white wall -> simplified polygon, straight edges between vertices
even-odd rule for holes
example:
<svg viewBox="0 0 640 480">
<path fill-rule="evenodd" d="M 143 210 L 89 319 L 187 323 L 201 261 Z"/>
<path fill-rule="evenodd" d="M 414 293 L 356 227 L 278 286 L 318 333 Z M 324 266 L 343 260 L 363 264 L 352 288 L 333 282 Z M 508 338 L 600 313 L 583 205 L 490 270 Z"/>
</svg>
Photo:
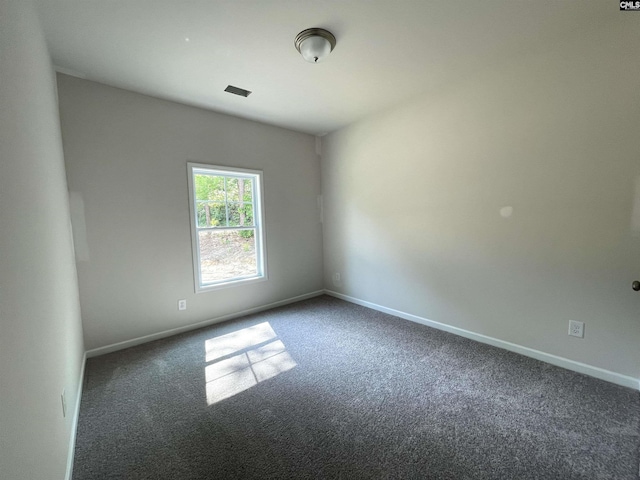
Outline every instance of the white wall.
<svg viewBox="0 0 640 480">
<path fill-rule="evenodd" d="M 527 57 L 430 92 L 401 107 L 358 122 L 323 139 L 322 182 L 324 201 L 325 285 L 336 292 L 415 315 L 638 378 L 640 374 L 640 294 L 630 290 L 632 280 L 640 279 L 640 235 L 637 210 L 633 224 L 634 183 L 640 174 L 637 127 L 640 123 L 640 67 L 632 51 L 639 39 L 638 23 L 622 12 L 621 19 L 598 32 L 576 32 L 576 41 L 557 47 L 554 51 Z M 582 340 L 566 336 L 570 318 L 586 322 L 586 337 Z M 512 216 L 504 219 L 499 212 L 505 206 L 514 207 Z M 333 273 L 342 273 L 342 284 L 333 285 Z"/>
<path fill-rule="evenodd" d="M 312 136 L 173 103 L 59 74 L 58 80 L 63 138 L 70 191 L 80 193 L 84 204 L 86 229 L 84 259 L 77 262 L 86 346 L 91 349 L 188 325 L 322 289 L 322 238 L 317 201 L 320 190 L 320 166 Z M 194 288 L 187 187 L 187 161 L 264 170 L 268 275 L 268 282 L 196 294 Z M 186 298 L 188 307 L 184 312 L 177 311 L 177 300 Z M 238 102 L 252 101 L 239 97 Z"/>
<path fill-rule="evenodd" d="M 64 479 L 78 391 L 83 348 L 76 273 L 71 238 L 67 190 L 56 100 L 55 78 L 40 27 L 28 0 L 0 0 L 0 478 L 10 480 Z M 60 396 L 66 390 L 68 409 L 67 417 L 63 419 Z"/>
</svg>

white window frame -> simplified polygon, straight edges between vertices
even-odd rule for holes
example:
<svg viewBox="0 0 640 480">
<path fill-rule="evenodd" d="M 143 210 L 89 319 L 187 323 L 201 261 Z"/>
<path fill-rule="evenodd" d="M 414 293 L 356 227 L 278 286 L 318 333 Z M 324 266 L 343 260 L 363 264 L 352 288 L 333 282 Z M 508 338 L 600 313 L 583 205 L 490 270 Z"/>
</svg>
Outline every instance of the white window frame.
<svg viewBox="0 0 640 480">
<path fill-rule="evenodd" d="M 266 239 L 264 224 L 263 177 L 263 171 L 207 164 L 187 162 L 190 219 L 191 229 L 194 284 L 196 293 L 207 292 L 233 286 L 251 284 L 267 280 Z M 242 229 L 242 227 L 198 227 L 196 215 L 197 211 L 194 184 L 194 174 L 204 172 L 208 174 L 239 178 L 252 179 L 252 186 L 254 214 L 257 269 L 257 274 L 246 277 L 237 277 L 206 284 L 203 284 L 200 266 L 200 252 L 198 232 L 206 230 L 227 230 Z"/>
</svg>

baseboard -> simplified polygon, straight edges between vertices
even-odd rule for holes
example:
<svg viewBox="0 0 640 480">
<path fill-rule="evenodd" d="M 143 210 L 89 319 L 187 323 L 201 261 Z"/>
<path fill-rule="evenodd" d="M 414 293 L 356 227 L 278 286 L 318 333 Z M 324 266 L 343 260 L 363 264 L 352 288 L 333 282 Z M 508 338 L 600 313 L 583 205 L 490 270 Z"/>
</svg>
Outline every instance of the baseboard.
<svg viewBox="0 0 640 480">
<path fill-rule="evenodd" d="M 79 379 L 74 412 L 73 413 L 73 419 L 71 429 L 71 433 L 69 441 L 69 447 L 67 461 L 67 466 L 65 480 L 72 480 L 76 438 L 78 422 L 80 410 L 80 405 L 83 391 L 84 379 L 84 375 L 87 356 L 85 352 L 83 355 Z"/>
<path fill-rule="evenodd" d="M 230 314 L 210 319 L 200 322 L 136 338 L 97 348 L 86 351 L 87 358 L 90 358 L 120 350 L 152 341 L 168 337 L 214 324 L 271 309 L 300 301 L 319 296 L 324 294 L 324 290 L 316 291 L 279 301 Z"/>
<path fill-rule="evenodd" d="M 438 322 L 366 301 L 330 290 L 324 290 L 326 294 L 343 300 L 424 325 L 497 347 L 501 348 L 557 366 L 623 386 L 640 390 L 640 379 L 628 376 L 565 358 L 526 347 L 442 323 Z"/>
</svg>

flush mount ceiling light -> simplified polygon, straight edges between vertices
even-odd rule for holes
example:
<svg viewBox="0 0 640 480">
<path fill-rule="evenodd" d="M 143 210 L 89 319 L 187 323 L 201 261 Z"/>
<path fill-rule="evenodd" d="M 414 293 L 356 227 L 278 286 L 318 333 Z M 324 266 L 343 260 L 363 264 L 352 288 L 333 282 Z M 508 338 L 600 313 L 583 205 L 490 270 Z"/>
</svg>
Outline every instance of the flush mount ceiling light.
<svg viewBox="0 0 640 480">
<path fill-rule="evenodd" d="M 330 32 L 320 28 L 310 28 L 301 32 L 296 36 L 294 44 L 296 48 L 307 62 L 313 63 L 317 63 L 323 60 L 334 48 L 336 44 L 336 37 Z"/>
</svg>

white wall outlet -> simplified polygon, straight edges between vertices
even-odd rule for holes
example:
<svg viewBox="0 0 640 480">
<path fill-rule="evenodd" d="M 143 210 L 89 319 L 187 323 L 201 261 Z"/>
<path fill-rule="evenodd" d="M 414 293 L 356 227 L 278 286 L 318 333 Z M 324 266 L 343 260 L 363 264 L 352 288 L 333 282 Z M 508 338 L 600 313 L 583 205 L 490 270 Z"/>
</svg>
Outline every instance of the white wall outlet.
<svg viewBox="0 0 640 480">
<path fill-rule="evenodd" d="M 178 310 L 181 311 L 186 310 L 187 308 L 186 299 L 181 299 L 179 300 L 178 301 Z"/>
<path fill-rule="evenodd" d="M 66 402 L 66 393 L 64 389 L 63 390 L 61 395 L 62 411 L 63 417 L 66 417 L 66 411 L 67 407 Z"/>
<path fill-rule="evenodd" d="M 584 323 L 578 321 L 570 320 L 569 323 L 568 335 L 577 337 L 582 338 L 584 338 Z"/>
<path fill-rule="evenodd" d="M 336 286 L 340 286 L 342 281 L 341 279 L 341 275 L 339 272 L 335 272 L 332 277 L 333 285 Z"/>
</svg>

